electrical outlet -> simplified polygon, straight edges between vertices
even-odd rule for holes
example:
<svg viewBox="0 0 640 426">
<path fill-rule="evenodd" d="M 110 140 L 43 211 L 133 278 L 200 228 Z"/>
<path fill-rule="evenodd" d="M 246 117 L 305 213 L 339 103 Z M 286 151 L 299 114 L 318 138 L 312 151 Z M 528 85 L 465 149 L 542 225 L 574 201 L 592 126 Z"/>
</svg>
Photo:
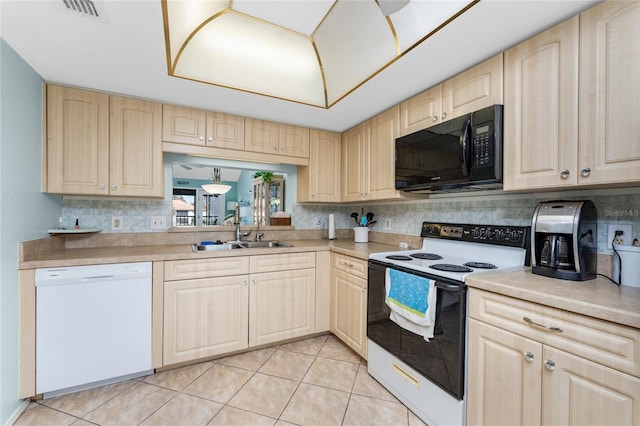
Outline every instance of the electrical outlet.
<svg viewBox="0 0 640 426">
<path fill-rule="evenodd" d="M 151 224 L 150 228 L 155 230 L 162 229 L 166 229 L 166 220 L 164 216 L 152 216 L 151 219 Z"/>
<path fill-rule="evenodd" d="M 391 219 L 387 218 L 385 218 L 384 221 L 384 230 L 391 230 Z"/>
<path fill-rule="evenodd" d="M 112 221 L 111 230 L 114 231 L 121 231 L 123 228 L 123 218 L 120 216 L 112 216 Z"/>
<path fill-rule="evenodd" d="M 321 228 L 322 226 L 322 219 L 319 217 L 315 217 L 314 220 L 314 227 L 317 228 Z"/>
<path fill-rule="evenodd" d="M 612 249 L 612 243 L 615 237 L 615 244 L 619 245 L 629 245 L 631 239 L 632 227 L 631 225 L 613 224 L 608 224 L 607 249 Z M 615 231 L 621 231 L 624 233 L 620 236 L 615 236 Z"/>
</svg>

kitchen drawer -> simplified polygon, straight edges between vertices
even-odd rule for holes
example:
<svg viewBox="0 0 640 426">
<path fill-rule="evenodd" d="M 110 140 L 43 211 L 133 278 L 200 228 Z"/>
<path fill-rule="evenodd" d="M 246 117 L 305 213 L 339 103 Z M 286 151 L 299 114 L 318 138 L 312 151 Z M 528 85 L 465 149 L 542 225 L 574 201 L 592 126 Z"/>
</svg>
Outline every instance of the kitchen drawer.
<svg viewBox="0 0 640 426">
<path fill-rule="evenodd" d="M 640 330 L 609 322 L 518 299 L 476 289 L 471 289 L 469 293 L 469 316 L 476 319 L 553 347 L 558 348 L 609 367 L 635 375 L 640 377 Z"/>
<path fill-rule="evenodd" d="M 333 256 L 333 268 L 337 269 L 364 279 L 368 279 L 367 266 L 367 261 L 352 257 L 340 254 L 334 253 Z"/>
<path fill-rule="evenodd" d="M 167 281 L 226 276 L 248 274 L 249 272 L 249 257 L 234 257 L 199 259 L 188 260 L 164 261 L 164 280 Z"/>
<path fill-rule="evenodd" d="M 250 269 L 251 273 L 256 273 L 269 272 L 300 269 L 315 268 L 315 252 L 304 252 L 300 253 L 293 253 L 255 256 L 251 256 L 250 265 Z"/>
</svg>

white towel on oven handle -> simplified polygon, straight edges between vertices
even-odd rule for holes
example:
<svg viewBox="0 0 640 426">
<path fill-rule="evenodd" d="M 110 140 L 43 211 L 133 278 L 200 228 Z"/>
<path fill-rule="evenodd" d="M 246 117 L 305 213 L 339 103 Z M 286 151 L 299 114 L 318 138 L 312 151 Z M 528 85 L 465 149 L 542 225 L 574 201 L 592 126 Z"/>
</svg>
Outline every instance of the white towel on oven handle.
<svg viewBox="0 0 640 426">
<path fill-rule="evenodd" d="M 389 269 L 387 268 L 385 280 L 385 301 L 387 305 L 391 310 L 389 318 L 401 327 L 407 330 L 423 337 L 427 342 L 434 336 L 437 296 L 437 291 L 434 280 L 429 280 L 428 307 L 424 318 L 420 317 L 412 312 L 406 310 L 394 303 L 388 303 L 390 287 Z"/>
</svg>

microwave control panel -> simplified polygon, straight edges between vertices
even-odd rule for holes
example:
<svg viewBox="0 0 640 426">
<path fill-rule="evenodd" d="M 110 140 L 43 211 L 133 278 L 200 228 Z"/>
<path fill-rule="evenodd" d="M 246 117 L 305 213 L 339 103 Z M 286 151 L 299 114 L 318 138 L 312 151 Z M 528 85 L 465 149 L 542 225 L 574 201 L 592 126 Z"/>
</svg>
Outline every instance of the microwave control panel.
<svg viewBox="0 0 640 426">
<path fill-rule="evenodd" d="M 486 165 L 490 164 L 491 160 L 491 139 L 492 133 L 489 125 L 484 125 L 475 129 L 474 152 L 474 165 Z"/>
</svg>

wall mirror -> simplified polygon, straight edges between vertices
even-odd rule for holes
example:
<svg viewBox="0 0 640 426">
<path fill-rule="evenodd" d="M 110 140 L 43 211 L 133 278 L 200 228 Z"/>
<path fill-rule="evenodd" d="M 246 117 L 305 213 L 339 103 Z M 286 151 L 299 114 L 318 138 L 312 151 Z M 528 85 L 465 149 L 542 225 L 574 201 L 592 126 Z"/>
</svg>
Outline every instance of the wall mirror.
<svg viewBox="0 0 640 426">
<path fill-rule="evenodd" d="M 240 207 L 240 220 L 243 225 L 268 225 L 270 215 L 278 211 L 291 212 L 295 199 L 297 167 L 289 165 L 259 163 L 196 157 L 165 153 L 166 174 L 171 176 L 171 188 L 168 188 L 172 202 L 172 226 L 178 227 L 193 226 L 224 226 L 233 225 L 236 202 Z M 202 185 L 210 183 L 215 169 L 219 169 L 221 183 L 232 187 L 224 194 L 212 195 L 203 190 Z M 269 185 L 260 184 L 263 180 L 263 176 L 271 177 Z"/>
</svg>

